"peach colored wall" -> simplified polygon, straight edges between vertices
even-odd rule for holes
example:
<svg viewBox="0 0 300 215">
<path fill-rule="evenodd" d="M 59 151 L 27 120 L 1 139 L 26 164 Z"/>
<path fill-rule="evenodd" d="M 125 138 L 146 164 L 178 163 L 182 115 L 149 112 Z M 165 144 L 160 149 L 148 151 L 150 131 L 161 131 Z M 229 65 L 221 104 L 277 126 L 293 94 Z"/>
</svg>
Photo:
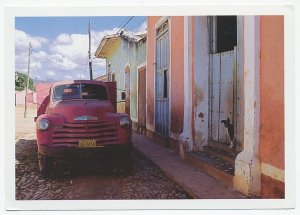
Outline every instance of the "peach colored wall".
<svg viewBox="0 0 300 215">
<path fill-rule="evenodd" d="M 184 101 L 184 71 L 184 16 L 178 17 L 171 17 L 171 42 L 170 40 L 171 47 L 170 51 L 171 57 L 171 98 L 171 132 L 180 134 L 182 132 L 183 128 Z"/>
<path fill-rule="evenodd" d="M 266 176 L 262 174 L 261 177 L 261 184 L 263 185 L 261 188 L 261 197 L 264 198 L 269 198 L 276 199 L 285 198 L 285 183 L 280 181 L 278 181 L 268 176 Z"/>
<path fill-rule="evenodd" d="M 154 82 L 154 74 L 155 64 L 154 66 L 155 60 L 155 30 L 155 23 L 161 18 L 159 17 L 148 16 L 147 37 L 147 75 L 146 73 L 147 79 L 147 120 L 146 118 L 147 129 L 149 129 L 154 130 L 155 126 L 154 125 L 154 95 L 155 91 Z"/>
<path fill-rule="evenodd" d="M 192 19 L 192 66 L 192 80 L 193 80 L 191 84 L 192 94 L 192 95 L 196 94 L 195 93 L 195 81 L 194 83 L 195 77 L 195 44 L 195 16 L 193 16 Z M 195 121 L 194 117 L 191 118 L 193 118 L 191 122 L 192 134 L 192 139 L 195 140 Z M 193 96 L 192 101 L 192 113 L 194 113 L 195 109 L 195 97 Z"/>
<path fill-rule="evenodd" d="M 261 104 L 260 115 L 261 119 L 260 130 L 260 153 L 261 161 L 281 169 L 284 169 L 284 16 L 261 16 L 261 26 L 260 30 L 261 38 L 260 45 L 261 43 L 261 61 L 260 92 L 261 96 L 260 100 Z"/>
<path fill-rule="evenodd" d="M 184 66 L 183 33 L 184 17 L 171 17 L 171 26 L 169 31 L 171 36 L 170 45 L 170 52 L 171 58 L 170 63 L 171 63 L 170 67 L 171 87 L 171 100 L 170 98 L 171 111 L 170 115 L 171 119 L 171 132 L 177 133 L 181 133 L 183 128 L 183 117 L 184 95 L 183 76 Z M 153 64 L 155 61 L 155 25 L 161 17 L 148 17 L 147 57 L 147 126 L 154 129 L 154 96 L 155 90 L 154 81 L 155 75 L 154 77 L 155 65 Z"/>
</svg>

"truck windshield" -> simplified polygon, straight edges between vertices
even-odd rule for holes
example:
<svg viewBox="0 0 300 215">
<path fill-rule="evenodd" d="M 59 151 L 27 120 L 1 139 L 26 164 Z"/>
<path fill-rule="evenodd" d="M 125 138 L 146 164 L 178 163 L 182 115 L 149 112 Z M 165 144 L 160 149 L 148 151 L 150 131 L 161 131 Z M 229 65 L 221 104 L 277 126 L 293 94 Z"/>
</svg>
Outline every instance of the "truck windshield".
<svg viewBox="0 0 300 215">
<path fill-rule="evenodd" d="M 67 85 L 62 85 L 56 86 L 53 90 L 53 100 L 56 101 L 66 100 L 79 99 L 91 99 L 104 100 L 108 100 L 108 96 L 107 94 L 106 87 L 100 85 L 94 84 L 65 84 Z"/>
</svg>

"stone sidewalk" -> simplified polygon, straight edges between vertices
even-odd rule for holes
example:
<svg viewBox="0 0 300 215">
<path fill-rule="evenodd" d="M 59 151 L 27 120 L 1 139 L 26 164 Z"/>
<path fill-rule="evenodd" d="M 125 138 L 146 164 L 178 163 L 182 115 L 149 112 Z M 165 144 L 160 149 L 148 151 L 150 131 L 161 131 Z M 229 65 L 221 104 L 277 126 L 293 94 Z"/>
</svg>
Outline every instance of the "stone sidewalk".
<svg viewBox="0 0 300 215">
<path fill-rule="evenodd" d="M 243 199 L 247 197 L 232 188 L 228 188 L 222 183 L 216 179 L 208 175 L 200 170 L 193 167 L 181 160 L 176 152 L 170 148 L 166 148 L 156 143 L 149 138 L 143 135 L 133 132 L 132 137 L 133 146 L 140 152 L 149 159 L 155 164 L 170 178 L 182 187 L 192 197 L 196 199 Z"/>
</svg>

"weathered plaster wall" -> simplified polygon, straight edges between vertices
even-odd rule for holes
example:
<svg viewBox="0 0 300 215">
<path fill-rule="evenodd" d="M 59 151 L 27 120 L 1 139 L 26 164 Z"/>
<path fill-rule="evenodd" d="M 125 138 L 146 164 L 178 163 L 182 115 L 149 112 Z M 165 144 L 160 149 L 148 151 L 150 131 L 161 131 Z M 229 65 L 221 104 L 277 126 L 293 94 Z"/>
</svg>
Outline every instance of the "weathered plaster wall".
<svg viewBox="0 0 300 215">
<path fill-rule="evenodd" d="M 264 197 L 280 197 L 284 196 L 284 183 L 280 183 L 279 180 L 284 180 L 284 126 L 284 50 L 284 16 L 261 16 L 261 62 L 260 93 L 261 97 L 260 120 L 260 152 L 261 162 L 273 166 L 272 171 L 267 172 L 267 168 L 262 170 L 262 195 Z M 283 175 L 276 183 L 274 181 L 275 176 L 279 174 Z M 270 177 L 265 177 L 267 173 Z M 269 191 L 273 189 L 273 193 Z"/>
<path fill-rule="evenodd" d="M 115 79 L 117 83 L 117 89 L 117 101 L 121 101 L 121 90 L 125 90 L 125 68 L 128 64 L 130 68 L 130 112 L 131 117 L 135 120 L 137 119 L 137 65 L 146 62 L 146 45 L 145 41 L 137 44 L 124 39 L 121 39 L 120 43 L 112 53 L 107 57 L 107 61 L 111 64 L 111 72 L 115 72 Z M 125 112 L 124 103 L 125 102 L 117 103 L 117 112 Z"/>
<path fill-rule="evenodd" d="M 184 75 L 184 44 L 183 46 L 184 40 L 183 28 L 184 26 L 184 17 L 180 16 L 181 17 L 171 17 L 171 23 L 170 34 L 171 38 L 170 45 L 171 69 L 170 74 L 171 72 L 171 104 L 170 102 L 171 108 L 171 132 L 178 134 L 182 133 L 183 127 L 183 123 L 184 91 L 184 87 L 183 83 Z"/>
<path fill-rule="evenodd" d="M 194 44 L 193 37 L 194 34 L 193 29 L 193 21 L 192 23 L 193 18 L 185 15 L 184 20 L 184 27 L 183 32 L 184 38 L 184 44 L 183 42 L 184 47 L 183 54 L 184 52 L 183 61 L 184 59 L 183 66 L 184 67 L 183 74 L 184 102 L 183 127 L 183 131 L 180 135 L 179 142 L 179 156 L 183 159 L 185 159 L 185 151 L 191 151 L 193 148 L 193 141 L 192 126 L 193 118 L 192 120 L 193 106 L 193 71 L 193 48 Z"/>
<path fill-rule="evenodd" d="M 236 156 L 235 163 L 235 175 L 233 181 L 235 188 L 247 195 L 254 196 L 260 196 L 261 184 L 259 145 L 260 117 L 260 16 L 245 16 L 243 19 L 243 39 L 242 37 L 243 45 L 243 87 L 243 98 L 244 120 L 243 151 Z"/>
<path fill-rule="evenodd" d="M 195 27 L 194 46 L 198 48 L 196 48 L 194 54 L 195 61 L 194 72 L 194 86 L 193 90 L 194 102 L 194 114 L 193 116 L 194 120 L 194 124 L 193 128 L 195 137 L 194 138 L 195 143 L 194 146 L 194 150 L 197 150 L 203 146 L 207 144 L 208 138 L 208 122 L 209 118 L 208 113 L 208 88 L 209 60 L 209 42 L 208 33 L 207 16 L 200 16 L 195 18 Z"/>
<path fill-rule="evenodd" d="M 170 99 L 170 113 L 171 135 L 174 134 L 173 138 L 177 138 L 183 129 L 183 115 L 184 97 L 183 80 L 184 68 L 184 64 L 183 57 L 184 59 L 183 31 L 184 21 L 183 17 L 171 17 L 169 22 L 170 44 L 170 76 L 169 76 L 171 96 Z M 156 36 L 155 38 L 156 26 L 162 17 L 148 17 L 148 26 L 147 49 L 147 128 L 154 131 L 154 114 L 155 84 L 155 44 Z"/>
<path fill-rule="evenodd" d="M 154 97 L 155 89 L 154 85 L 155 75 L 154 77 L 155 69 L 155 23 L 161 18 L 157 16 L 156 17 L 150 16 L 148 17 L 147 36 L 147 71 L 146 75 L 147 87 L 147 114 L 146 125 L 147 129 L 153 131 L 155 130 L 154 121 Z"/>
</svg>

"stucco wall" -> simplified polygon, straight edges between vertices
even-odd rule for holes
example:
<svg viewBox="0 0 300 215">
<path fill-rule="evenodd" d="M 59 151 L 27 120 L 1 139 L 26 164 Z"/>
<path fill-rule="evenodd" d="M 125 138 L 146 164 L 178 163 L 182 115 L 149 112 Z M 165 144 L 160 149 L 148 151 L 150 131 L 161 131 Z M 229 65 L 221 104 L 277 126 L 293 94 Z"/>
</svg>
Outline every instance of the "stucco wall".
<svg viewBox="0 0 300 215">
<path fill-rule="evenodd" d="M 129 65 L 130 69 L 130 114 L 133 119 L 137 119 L 137 66 L 145 62 L 146 60 L 146 41 L 141 41 L 137 44 L 124 39 L 121 39 L 119 44 L 115 50 L 107 57 L 107 61 L 111 64 L 111 72 L 115 72 L 115 79 L 117 83 L 117 97 L 117 101 L 121 101 L 121 90 L 125 90 L 125 69 L 126 65 Z M 124 102 L 119 102 L 117 105 L 117 112 L 125 112 L 124 106 Z"/>
<path fill-rule="evenodd" d="M 261 162 L 268 164 L 266 168 L 262 169 L 262 174 L 268 174 L 269 178 L 265 179 L 267 177 L 262 177 L 262 196 L 266 197 L 273 193 L 271 197 L 282 197 L 284 190 L 284 184 L 282 183 L 274 188 L 274 192 L 270 192 L 270 181 L 275 180 L 275 175 L 284 174 L 284 95 L 284 16 L 261 16 L 261 30 L 260 28 L 261 36 L 261 60 L 260 93 L 261 98 L 260 121 L 260 152 Z"/>
<path fill-rule="evenodd" d="M 193 27 L 192 32 L 194 32 L 192 40 L 194 48 L 192 58 L 193 62 L 194 86 L 192 86 L 193 92 L 193 118 L 192 127 L 194 143 L 193 150 L 199 150 L 203 145 L 207 145 L 208 137 L 208 127 L 209 113 L 208 107 L 209 99 L 208 93 L 209 85 L 208 87 L 209 63 L 209 43 L 208 32 L 207 17 L 203 16 L 198 16 L 193 19 Z"/>
<path fill-rule="evenodd" d="M 170 86 L 171 94 L 170 103 L 171 109 L 170 117 L 171 123 L 171 132 L 176 134 L 180 134 L 183 129 L 183 124 L 184 90 L 183 85 L 184 73 L 184 62 L 183 29 L 184 21 L 183 17 L 171 17 L 169 29 L 170 37 Z M 161 17 L 148 17 L 148 26 L 147 49 L 147 128 L 154 131 L 154 109 L 155 87 L 155 82 L 154 84 L 155 76 L 155 33 L 157 25 Z"/>
<path fill-rule="evenodd" d="M 171 108 L 171 132 L 179 134 L 181 133 L 183 129 L 184 95 L 184 86 L 183 82 L 184 78 L 184 33 L 183 35 L 184 27 L 184 17 L 180 16 L 181 17 L 171 17 L 171 24 L 170 33 L 171 39 L 170 43 L 171 71 L 170 70 L 171 76 L 171 104 L 170 102 Z"/>
<path fill-rule="evenodd" d="M 148 18 L 147 33 L 147 72 L 146 76 L 147 86 L 147 113 L 146 126 L 148 130 L 154 131 L 155 126 L 154 125 L 154 97 L 155 89 L 154 84 L 155 60 L 155 23 L 161 18 L 157 16 L 158 17 L 149 16 Z"/>
</svg>

